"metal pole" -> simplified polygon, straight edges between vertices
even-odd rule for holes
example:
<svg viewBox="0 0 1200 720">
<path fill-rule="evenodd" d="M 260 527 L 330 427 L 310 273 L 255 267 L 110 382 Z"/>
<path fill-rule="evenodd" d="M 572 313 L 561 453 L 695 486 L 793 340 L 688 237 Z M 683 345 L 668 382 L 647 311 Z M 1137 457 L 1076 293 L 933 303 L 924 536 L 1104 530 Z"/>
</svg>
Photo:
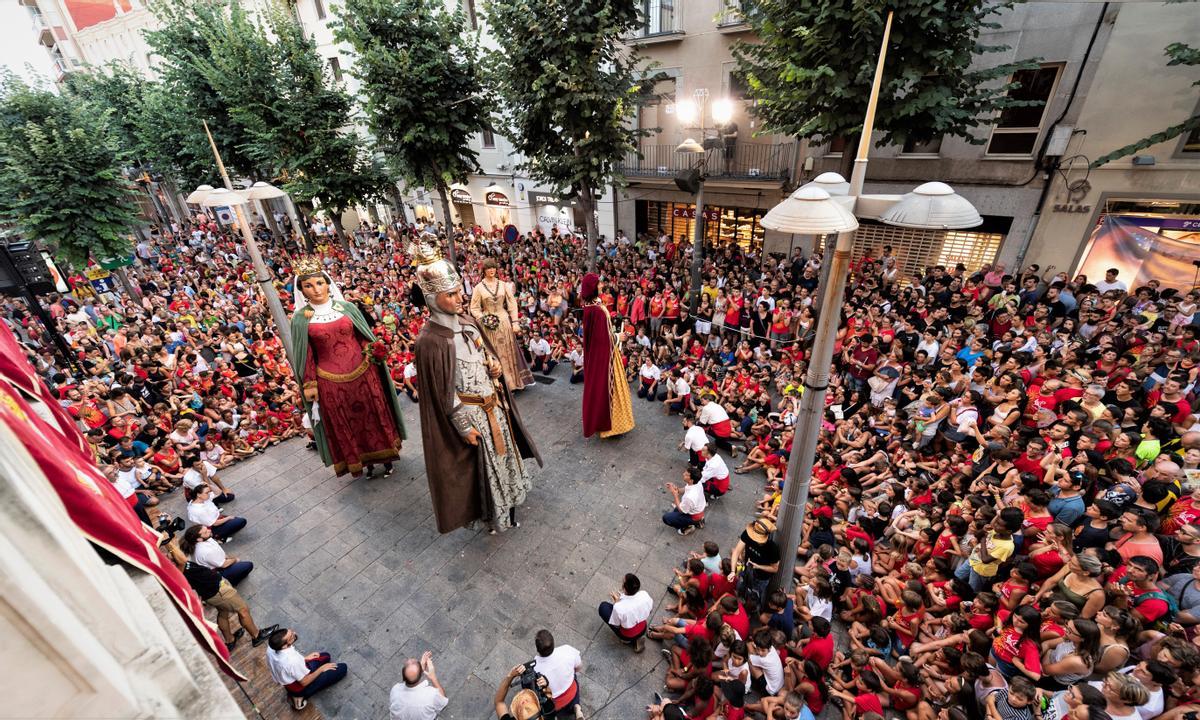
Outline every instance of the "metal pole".
<svg viewBox="0 0 1200 720">
<path fill-rule="evenodd" d="M 288 360 L 294 369 L 298 366 L 292 356 L 292 341 L 289 322 L 273 283 L 273 278 L 266 266 L 260 251 L 247 222 L 243 205 L 233 205 L 245 245 L 250 255 L 255 272 L 256 278 L 259 283 L 276 328 L 276 333 L 282 343 Z M 202 121 L 222 179 L 227 189 L 233 192 L 233 186 L 206 122 Z"/>
<path fill-rule="evenodd" d="M 874 121 L 885 63 L 893 16 L 893 12 L 889 11 L 886 21 L 872 86 L 856 157 L 854 161 L 850 182 L 849 195 L 856 197 L 862 195 L 865 179 Z"/>
<path fill-rule="evenodd" d="M 823 310 L 818 321 L 815 340 L 799 411 L 794 424 L 794 435 L 782 501 L 781 519 L 777 534 L 782 556 L 779 569 L 771 585 L 789 591 L 793 580 L 797 548 L 800 543 L 817 442 L 820 434 L 837 330 L 840 323 L 841 307 L 846 284 L 854 235 L 852 231 L 838 234 L 836 246 L 831 256 L 829 282 L 823 288 Z"/>
<path fill-rule="evenodd" d="M 689 314 L 693 328 L 700 300 L 701 282 L 701 271 L 703 263 L 705 218 L 704 211 L 704 165 L 702 161 L 701 166 L 701 174 L 696 195 L 696 213 L 693 232 L 693 254 L 691 266 L 691 285 L 689 301 Z"/>
</svg>

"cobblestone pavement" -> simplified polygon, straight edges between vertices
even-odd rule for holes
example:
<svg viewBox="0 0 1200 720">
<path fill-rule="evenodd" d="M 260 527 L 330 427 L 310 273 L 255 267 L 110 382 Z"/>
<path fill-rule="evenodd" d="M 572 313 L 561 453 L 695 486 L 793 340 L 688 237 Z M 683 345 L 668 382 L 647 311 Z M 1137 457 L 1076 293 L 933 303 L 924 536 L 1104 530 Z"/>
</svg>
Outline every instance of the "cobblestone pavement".
<svg viewBox="0 0 1200 720">
<path fill-rule="evenodd" d="M 706 528 L 684 539 L 660 521 L 671 500 L 661 486 L 668 480 L 678 483 L 687 455 L 675 449 L 684 434 L 678 418 L 663 416 L 660 405 L 633 398 L 637 428 L 617 440 L 583 439 L 580 416 L 581 386 L 570 386 L 563 366 L 551 378 L 518 394 L 518 403 L 546 465 L 534 471 L 534 489 L 519 512 L 523 527 L 496 536 L 464 530 L 439 536 L 435 527 L 424 470 L 417 407 L 402 397 L 409 438 L 393 473 L 385 478 L 336 478 L 300 440 L 290 440 L 221 473 L 238 497 L 226 510 L 248 519 L 249 525 L 227 547 L 227 552 L 255 563 L 254 573 L 239 586 L 260 626 L 279 622 L 298 631 L 301 651 L 327 650 L 350 667 L 348 679 L 317 696 L 316 704 L 327 718 L 387 718 L 387 699 L 404 659 L 430 649 L 451 702 L 441 717 L 477 720 L 494 717 L 490 705 L 497 684 L 511 667 L 533 657 L 533 634 L 549 627 L 559 643 L 580 649 L 584 668 L 580 679 L 587 718 L 622 720 L 644 717 L 644 708 L 661 684 L 665 666 L 654 641 L 641 656 L 615 641 L 596 613 L 626 572 L 636 572 L 658 603 L 654 617 L 659 618 L 672 568 L 691 550 L 712 538 L 727 555 L 761 491 L 761 475 L 735 476 L 732 492 L 709 507 Z"/>
</svg>

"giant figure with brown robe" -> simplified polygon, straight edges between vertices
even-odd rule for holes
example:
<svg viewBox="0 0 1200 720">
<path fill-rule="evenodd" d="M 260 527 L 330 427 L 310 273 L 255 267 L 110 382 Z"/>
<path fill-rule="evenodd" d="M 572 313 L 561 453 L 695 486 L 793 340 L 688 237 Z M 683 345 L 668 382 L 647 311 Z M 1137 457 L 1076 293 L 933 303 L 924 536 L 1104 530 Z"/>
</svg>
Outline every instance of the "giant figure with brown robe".
<svg viewBox="0 0 1200 720">
<path fill-rule="evenodd" d="M 463 313 L 462 281 L 457 271 L 440 253 L 427 236 L 412 249 L 416 271 L 414 301 L 426 305 L 431 315 L 418 337 L 414 353 L 418 384 L 421 389 L 420 417 L 427 476 L 439 532 L 447 533 L 461 527 L 487 526 L 492 533 L 519 526 L 515 509 L 522 504 L 532 484 L 525 459 L 534 459 L 541 466 L 541 458 L 524 427 L 494 349 L 473 318 Z"/>
</svg>

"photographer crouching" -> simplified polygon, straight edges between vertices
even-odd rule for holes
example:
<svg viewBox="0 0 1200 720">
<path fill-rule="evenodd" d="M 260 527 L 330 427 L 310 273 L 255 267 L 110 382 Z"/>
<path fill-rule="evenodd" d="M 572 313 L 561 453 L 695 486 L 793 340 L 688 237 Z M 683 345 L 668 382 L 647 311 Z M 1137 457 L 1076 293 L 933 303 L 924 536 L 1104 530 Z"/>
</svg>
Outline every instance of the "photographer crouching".
<svg viewBox="0 0 1200 720">
<path fill-rule="evenodd" d="M 550 630 L 542 629 L 535 634 L 536 657 L 531 661 L 514 667 L 504 679 L 497 691 L 494 702 L 496 715 L 500 720 L 580 720 L 584 717 L 580 701 L 580 690 L 576 676 L 582 669 L 582 659 L 579 651 L 570 645 L 556 646 Z M 510 710 L 505 703 L 508 690 L 518 679 L 522 688 L 514 697 Z"/>
</svg>

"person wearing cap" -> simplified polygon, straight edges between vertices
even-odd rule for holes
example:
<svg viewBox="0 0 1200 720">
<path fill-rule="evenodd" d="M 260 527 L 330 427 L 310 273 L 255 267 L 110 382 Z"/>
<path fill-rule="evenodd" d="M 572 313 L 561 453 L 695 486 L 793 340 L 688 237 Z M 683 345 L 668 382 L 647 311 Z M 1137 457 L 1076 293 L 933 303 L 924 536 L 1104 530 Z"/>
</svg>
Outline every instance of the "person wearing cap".
<svg viewBox="0 0 1200 720">
<path fill-rule="evenodd" d="M 493 702 L 495 715 L 498 720 L 532 720 L 541 717 L 541 702 L 535 690 L 526 688 L 519 691 L 514 696 L 511 704 L 506 702 L 508 692 L 515 680 L 521 676 L 524 671 L 524 665 L 517 665 L 512 668 L 498 686 Z M 549 690 L 544 676 L 538 675 L 539 690 L 548 695 Z"/>
<path fill-rule="evenodd" d="M 760 598 L 765 596 L 765 589 L 774 573 L 778 571 L 781 558 L 780 547 L 771 537 L 776 525 L 768 519 L 760 518 L 748 524 L 741 535 L 730 556 L 733 571 L 728 578 L 731 583 L 740 579 L 745 591 L 753 590 L 757 592 Z"/>
<path fill-rule="evenodd" d="M 625 575 L 621 590 L 612 592 L 610 596 L 611 602 L 602 602 L 598 609 L 601 618 L 615 634 L 622 643 L 632 646 L 637 653 L 643 652 L 645 636 L 649 619 L 654 607 L 654 600 L 641 586 L 640 578 L 631 573 Z"/>
</svg>

